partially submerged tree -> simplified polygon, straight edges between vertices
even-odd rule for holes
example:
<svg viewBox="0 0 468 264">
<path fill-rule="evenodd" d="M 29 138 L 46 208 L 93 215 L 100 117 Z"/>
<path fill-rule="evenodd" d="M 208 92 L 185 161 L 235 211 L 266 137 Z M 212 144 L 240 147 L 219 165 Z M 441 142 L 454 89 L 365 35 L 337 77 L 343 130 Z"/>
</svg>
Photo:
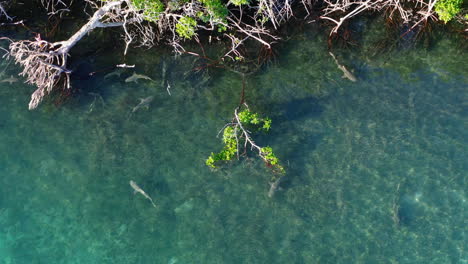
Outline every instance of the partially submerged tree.
<svg viewBox="0 0 468 264">
<path fill-rule="evenodd" d="M 264 162 L 267 167 L 274 173 L 270 183 L 272 187 L 270 188 L 269 195 L 271 197 L 278 186 L 279 182 L 285 173 L 284 167 L 280 164 L 279 160 L 274 153 L 271 147 L 267 146 L 263 147 L 258 145 L 254 140 L 252 134 L 257 133 L 261 131 L 268 132 L 271 126 L 271 119 L 261 117 L 256 113 L 250 111 L 247 104 L 243 103 L 242 105 L 234 110 L 234 116 L 231 122 L 227 123 L 219 133 L 220 134 L 222 130 L 224 146 L 220 152 L 211 154 L 206 161 L 206 165 L 214 169 L 218 167 L 219 163 L 233 160 L 234 158 L 238 159 L 242 156 L 246 156 L 248 151 L 255 152 Z"/>
<path fill-rule="evenodd" d="M 115 27 L 124 27 L 127 44 L 130 44 L 134 39 L 130 27 L 135 26 L 139 29 L 137 33 L 141 36 L 140 40 L 141 44 L 146 45 L 152 44 L 152 28 L 143 25 L 144 17 L 126 0 L 112 1 L 106 2 L 95 11 L 93 15 L 86 24 L 81 27 L 76 33 L 67 40 L 52 43 L 42 39 L 39 34 L 32 40 L 11 41 L 10 48 L 10 56 L 14 57 L 15 62 L 23 66 L 23 70 L 20 75 L 25 76 L 28 83 L 36 85 L 38 89 L 32 94 L 28 109 L 35 109 L 45 96 L 58 86 L 69 89 L 71 87 L 70 78 L 71 71 L 67 67 L 67 60 L 71 49 L 86 35 L 96 28 Z"/>
</svg>

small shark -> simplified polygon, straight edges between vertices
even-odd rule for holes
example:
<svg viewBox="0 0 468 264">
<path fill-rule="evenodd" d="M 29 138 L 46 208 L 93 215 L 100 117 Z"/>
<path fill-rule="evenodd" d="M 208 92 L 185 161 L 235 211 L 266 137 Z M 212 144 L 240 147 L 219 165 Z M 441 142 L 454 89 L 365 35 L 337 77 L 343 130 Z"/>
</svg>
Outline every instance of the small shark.
<svg viewBox="0 0 468 264">
<path fill-rule="evenodd" d="M 167 66 L 165 61 L 163 61 L 162 64 L 162 77 L 161 86 L 164 87 L 165 85 L 166 80 L 166 76 Z"/>
<path fill-rule="evenodd" d="M 145 98 L 140 98 L 140 103 L 137 105 L 132 109 L 132 113 L 136 112 L 138 110 L 143 107 L 149 107 L 149 104 L 154 100 L 154 96 L 150 96 Z"/>
<path fill-rule="evenodd" d="M 0 81 L 0 83 L 2 83 L 6 82 L 10 83 L 10 85 L 14 82 L 18 82 L 19 80 L 15 77 L 12 75 L 10 77 Z"/>
<path fill-rule="evenodd" d="M 342 78 L 346 78 L 353 82 L 356 82 L 357 80 L 357 78 L 343 65 L 339 64 L 338 60 L 336 58 L 332 52 L 329 52 L 329 53 L 332 57 L 335 62 L 340 70 L 344 73 L 343 74 Z"/>
<path fill-rule="evenodd" d="M 152 81 L 154 80 L 147 76 L 146 75 L 138 74 L 134 72 L 131 76 L 125 79 L 125 82 L 133 82 L 138 83 L 136 82 L 140 79 L 150 80 Z"/>
<path fill-rule="evenodd" d="M 150 200 L 150 201 L 155 208 L 156 208 L 156 206 L 153 201 L 151 197 L 144 192 L 133 180 L 130 180 L 129 185 L 130 183 L 130 186 L 134 189 L 134 193 L 139 193 L 143 195 L 146 199 Z"/>
<path fill-rule="evenodd" d="M 279 178 L 274 181 L 275 182 L 270 182 L 270 188 L 268 193 L 268 197 L 271 198 L 272 198 L 277 189 L 279 189 L 279 185 L 283 177 L 279 177 Z"/>
<path fill-rule="evenodd" d="M 121 75 L 124 71 L 124 70 L 120 68 L 118 69 L 117 69 L 111 72 L 106 74 L 104 77 L 104 79 L 107 79 L 114 76 L 120 77 Z"/>
</svg>

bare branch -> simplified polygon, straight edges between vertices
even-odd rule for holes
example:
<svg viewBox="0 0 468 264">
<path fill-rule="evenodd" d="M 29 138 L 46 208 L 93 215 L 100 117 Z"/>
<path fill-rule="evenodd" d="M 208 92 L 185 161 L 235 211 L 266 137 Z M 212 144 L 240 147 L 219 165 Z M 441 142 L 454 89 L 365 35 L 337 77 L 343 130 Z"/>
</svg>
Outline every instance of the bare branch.
<svg viewBox="0 0 468 264">
<path fill-rule="evenodd" d="M 52 43 L 41 39 L 39 34 L 34 41 L 24 40 L 10 43 L 10 54 L 15 60 L 15 62 L 23 66 L 23 71 L 19 74 L 26 77 L 26 82 L 38 86 L 37 90 L 32 94 L 28 109 L 33 109 L 37 107 L 45 95 L 49 94 L 55 86 L 60 85 L 65 88 L 70 88 L 70 77 L 71 71 L 67 69 L 67 58 L 72 47 L 87 34 L 97 27 L 105 25 L 99 21 L 104 16 L 111 10 L 121 5 L 123 1 L 110 2 L 98 9 L 86 24 L 68 40 Z M 60 0 L 54 3 L 62 3 Z"/>
<path fill-rule="evenodd" d="M 2 15 L 6 17 L 7 19 L 7 20 L 11 21 L 14 19 L 8 15 L 2 3 L 0 3 L 0 16 L 2 16 Z"/>
<path fill-rule="evenodd" d="M 65 12 L 69 12 L 71 11 L 67 8 L 72 5 L 73 1 L 74 0 L 41 0 L 41 3 L 45 9 L 49 11 L 48 15 L 52 16 L 53 15 L 59 14 L 60 16 Z"/>
<path fill-rule="evenodd" d="M 325 0 L 325 5 L 324 14 L 319 18 L 326 20 L 332 21 L 335 25 L 330 32 L 330 36 L 336 34 L 345 21 L 347 21 L 361 13 L 369 11 L 380 11 L 384 9 L 390 10 L 390 18 L 392 18 L 395 13 L 399 14 L 404 23 L 412 23 L 413 25 L 409 31 L 413 30 L 416 26 L 430 18 L 435 19 L 433 8 L 437 0 L 416 0 L 404 1 L 408 3 L 404 5 L 401 0 L 334 0 L 336 1 L 329 0 Z M 339 19 L 332 18 L 331 16 L 338 16 Z M 411 7 L 410 3 L 414 4 L 414 7 Z M 414 11 L 416 7 L 417 12 Z"/>
</svg>

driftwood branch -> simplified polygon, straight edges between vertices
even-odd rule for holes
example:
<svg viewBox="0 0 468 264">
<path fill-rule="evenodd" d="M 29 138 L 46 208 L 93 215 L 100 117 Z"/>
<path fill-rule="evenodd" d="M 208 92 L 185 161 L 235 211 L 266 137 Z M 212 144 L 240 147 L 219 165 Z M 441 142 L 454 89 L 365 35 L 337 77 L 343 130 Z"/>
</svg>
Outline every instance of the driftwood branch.
<svg viewBox="0 0 468 264">
<path fill-rule="evenodd" d="M 67 60 L 70 50 L 84 37 L 96 28 L 117 27 L 124 27 L 126 33 L 127 45 L 134 40 L 131 34 L 127 29 L 127 26 L 137 26 L 139 30 L 144 32 L 143 37 L 143 42 L 152 42 L 151 30 L 144 31 L 141 23 L 143 19 L 136 9 L 135 11 L 128 0 L 120 0 L 116 1 L 105 2 L 101 7 L 95 5 L 97 9 L 86 24 L 81 27 L 76 33 L 66 40 L 52 43 L 42 39 L 38 34 L 34 40 L 27 40 L 13 41 L 10 45 L 10 51 L 9 56 L 12 56 L 16 62 L 23 66 L 23 71 L 19 74 L 26 77 L 26 82 L 37 86 L 37 90 L 32 94 L 28 109 L 35 109 L 45 96 L 51 92 L 53 88 L 58 86 L 69 89 L 71 87 L 70 80 L 71 71 L 67 69 Z M 66 5 L 60 0 L 44 0 L 43 4 L 50 8 L 54 8 L 58 5 Z"/>
</svg>

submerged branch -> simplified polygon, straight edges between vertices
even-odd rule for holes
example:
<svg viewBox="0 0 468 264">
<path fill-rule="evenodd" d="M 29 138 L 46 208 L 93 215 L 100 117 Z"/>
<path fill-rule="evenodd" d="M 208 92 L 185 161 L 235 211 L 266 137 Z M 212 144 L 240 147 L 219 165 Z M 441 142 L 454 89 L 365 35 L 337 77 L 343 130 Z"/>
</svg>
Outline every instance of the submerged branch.
<svg viewBox="0 0 468 264">
<path fill-rule="evenodd" d="M 247 104 L 244 103 L 234 110 L 234 117 L 231 122 L 225 125 L 218 135 L 223 131 L 223 141 L 225 145 L 221 152 L 211 154 L 206 161 L 206 165 L 214 169 L 218 167 L 214 164 L 223 161 L 230 161 L 236 156 L 238 160 L 242 156 L 247 155 L 248 150 L 255 152 L 263 160 L 267 167 L 271 169 L 274 174 L 271 180 L 271 187 L 269 191 L 269 197 L 273 196 L 273 194 L 278 187 L 281 178 L 284 176 L 285 172 L 284 168 L 280 165 L 277 157 L 275 156 L 271 147 L 262 147 L 256 144 L 252 137 L 252 132 L 267 131 L 270 129 L 271 121 L 269 118 L 260 118 L 257 113 L 252 113 L 248 108 Z M 240 110 L 243 105 L 246 108 L 241 111 Z"/>
</svg>

